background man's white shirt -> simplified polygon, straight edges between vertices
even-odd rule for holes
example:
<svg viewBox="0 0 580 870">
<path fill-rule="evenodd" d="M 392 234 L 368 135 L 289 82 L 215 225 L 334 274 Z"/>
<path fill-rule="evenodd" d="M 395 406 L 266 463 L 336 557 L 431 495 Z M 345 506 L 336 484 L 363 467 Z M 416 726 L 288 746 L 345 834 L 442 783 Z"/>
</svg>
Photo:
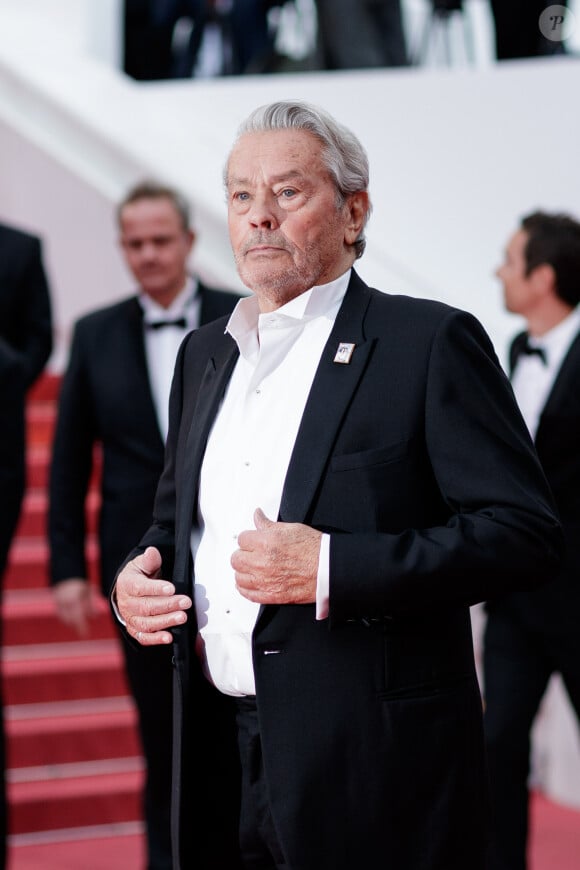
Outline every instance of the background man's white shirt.
<svg viewBox="0 0 580 870">
<path fill-rule="evenodd" d="M 168 407 L 170 390 L 177 353 L 185 335 L 199 325 L 201 301 L 197 292 L 197 283 L 193 278 L 189 278 L 184 287 L 168 308 L 164 308 L 156 303 L 153 299 L 145 294 L 141 294 L 139 298 L 144 312 L 145 338 L 145 348 L 150 384 L 160 429 L 164 440 L 167 436 L 168 422 Z M 186 327 L 173 326 L 160 329 L 148 329 L 147 324 L 168 320 L 174 320 L 185 316 Z"/>
</svg>

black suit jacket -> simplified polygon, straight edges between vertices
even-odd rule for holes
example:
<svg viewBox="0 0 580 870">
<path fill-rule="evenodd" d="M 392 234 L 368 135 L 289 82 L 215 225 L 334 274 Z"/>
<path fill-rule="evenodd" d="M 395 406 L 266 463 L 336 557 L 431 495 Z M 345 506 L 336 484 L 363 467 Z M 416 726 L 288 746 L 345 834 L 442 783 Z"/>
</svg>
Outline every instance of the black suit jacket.
<svg viewBox="0 0 580 870">
<path fill-rule="evenodd" d="M 560 571 L 555 572 L 550 583 L 527 593 L 517 592 L 489 607 L 506 608 L 539 630 L 562 636 L 577 637 L 580 611 L 580 390 L 580 332 L 572 343 L 563 361 L 541 414 L 535 438 L 536 449 L 552 491 L 562 523 L 566 543 L 565 554 Z M 510 348 L 510 376 L 513 372 L 516 362 L 518 344 L 525 339 L 525 332 L 515 337 Z"/>
<path fill-rule="evenodd" d="M 41 242 L 39 238 L 17 229 L 0 224 L 0 404 L 2 408 L 2 423 L 0 427 L 0 571 L 0 579 L 18 517 L 25 484 L 25 442 L 24 405 L 26 392 L 42 371 L 52 350 L 52 326 L 49 287 L 42 260 Z"/>
<path fill-rule="evenodd" d="M 164 445 L 155 410 L 148 374 L 144 343 L 142 309 L 135 296 L 84 316 L 75 325 L 68 365 L 62 382 L 53 448 L 50 479 L 49 537 L 51 548 L 51 583 L 73 577 L 88 577 L 85 501 L 95 466 L 101 465 L 99 543 L 102 591 L 108 596 L 119 563 L 150 523 L 154 495 L 163 464 Z M 199 323 L 205 323 L 232 311 L 239 297 L 232 293 L 207 288 L 200 284 L 201 307 Z"/>
<path fill-rule="evenodd" d="M 496 591 L 539 583 L 559 564 L 560 532 L 550 493 L 509 384 L 480 325 L 469 315 L 438 303 L 385 294 L 367 287 L 354 273 L 314 379 L 283 488 L 280 520 L 307 524 L 330 533 L 330 617 L 316 622 L 314 605 L 262 606 L 253 635 L 253 653 L 264 762 L 276 830 L 292 870 L 347 870 L 390 866 L 407 870 L 460 870 L 481 868 L 487 807 L 479 690 L 473 660 L 469 606 Z M 194 652 L 195 614 L 191 613 L 188 624 L 175 630 L 174 838 L 181 841 L 181 868 L 203 865 L 204 847 L 217 865 L 235 868 L 235 830 L 238 787 L 234 740 L 220 711 L 227 700 L 206 683 Z M 164 573 L 191 596 L 190 532 L 196 514 L 199 474 L 207 437 L 239 353 L 219 321 L 187 337 L 178 356 L 170 404 L 170 426 L 165 466 L 156 496 L 154 523 L 130 558 L 150 544 L 160 548 Z M 334 363 L 338 342 L 352 342 L 356 347 L 349 365 Z"/>
</svg>

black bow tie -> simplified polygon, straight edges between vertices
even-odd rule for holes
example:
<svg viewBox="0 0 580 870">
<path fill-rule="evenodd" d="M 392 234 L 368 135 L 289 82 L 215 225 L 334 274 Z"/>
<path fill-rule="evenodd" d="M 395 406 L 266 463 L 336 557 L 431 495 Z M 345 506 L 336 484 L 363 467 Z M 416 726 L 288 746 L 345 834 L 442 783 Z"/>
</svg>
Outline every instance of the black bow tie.
<svg viewBox="0 0 580 870">
<path fill-rule="evenodd" d="M 528 336 L 524 336 L 521 341 L 515 349 L 515 357 L 514 362 L 517 361 L 518 357 L 522 355 L 526 355 L 530 356 L 534 355 L 538 356 L 545 366 L 547 363 L 547 358 L 545 349 L 538 346 L 534 346 L 530 344 Z"/>
<path fill-rule="evenodd" d="M 158 330 L 166 327 L 173 327 L 186 328 L 187 322 L 185 317 L 182 317 L 171 320 L 163 320 L 145 323 L 148 329 Z"/>
</svg>

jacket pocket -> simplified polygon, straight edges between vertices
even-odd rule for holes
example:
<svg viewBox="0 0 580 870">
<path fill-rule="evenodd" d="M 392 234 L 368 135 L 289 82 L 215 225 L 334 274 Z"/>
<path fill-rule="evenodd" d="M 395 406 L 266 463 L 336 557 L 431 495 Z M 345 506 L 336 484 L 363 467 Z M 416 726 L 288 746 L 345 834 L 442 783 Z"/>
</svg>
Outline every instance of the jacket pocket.
<svg viewBox="0 0 580 870">
<path fill-rule="evenodd" d="M 336 472 L 352 470 L 359 468 L 369 467 L 386 464 L 397 461 L 405 457 L 409 451 L 412 439 L 405 439 L 405 440 L 379 448 L 332 456 L 330 467 L 332 471 Z"/>
</svg>

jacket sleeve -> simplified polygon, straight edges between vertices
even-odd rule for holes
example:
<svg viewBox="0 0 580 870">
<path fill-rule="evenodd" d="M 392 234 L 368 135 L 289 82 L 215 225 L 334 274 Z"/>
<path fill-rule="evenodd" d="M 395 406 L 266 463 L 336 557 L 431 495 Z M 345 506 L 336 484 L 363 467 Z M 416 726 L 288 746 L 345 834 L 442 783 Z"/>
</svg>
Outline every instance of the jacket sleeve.
<svg viewBox="0 0 580 870">
<path fill-rule="evenodd" d="M 74 332 L 68 365 L 62 380 L 53 445 L 49 483 L 49 505 L 48 528 L 51 558 L 51 584 L 72 577 L 87 577 L 87 562 L 85 554 L 85 537 L 86 533 L 85 502 L 92 472 L 96 435 L 90 385 L 85 358 L 81 328 L 77 325 Z"/>
<path fill-rule="evenodd" d="M 15 310 L 16 323 L 12 325 L 15 340 L 11 345 L 10 349 L 18 363 L 24 387 L 29 388 L 41 373 L 52 351 L 52 319 L 49 286 L 43 263 L 41 242 L 37 237 L 19 236 L 22 264 L 15 273 L 15 285 L 14 290 L 17 306 Z"/>
<path fill-rule="evenodd" d="M 561 528 L 551 493 L 507 379 L 498 362 L 488 337 L 475 317 L 452 309 L 439 325 L 434 335 L 428 365 L 424 412 L 425 467 L 438 490 L 448 515 L 443 523 L 429 527 L 409 527 L 394 533 L 332 534 L 330 552 L 330 618 L 340 620 L 370 616 L 382 618 L 398 611 L 439 606 L 471 605 L 513 590 L 547 581 L 559 568 L 563 546 Z"/>
</svg>

